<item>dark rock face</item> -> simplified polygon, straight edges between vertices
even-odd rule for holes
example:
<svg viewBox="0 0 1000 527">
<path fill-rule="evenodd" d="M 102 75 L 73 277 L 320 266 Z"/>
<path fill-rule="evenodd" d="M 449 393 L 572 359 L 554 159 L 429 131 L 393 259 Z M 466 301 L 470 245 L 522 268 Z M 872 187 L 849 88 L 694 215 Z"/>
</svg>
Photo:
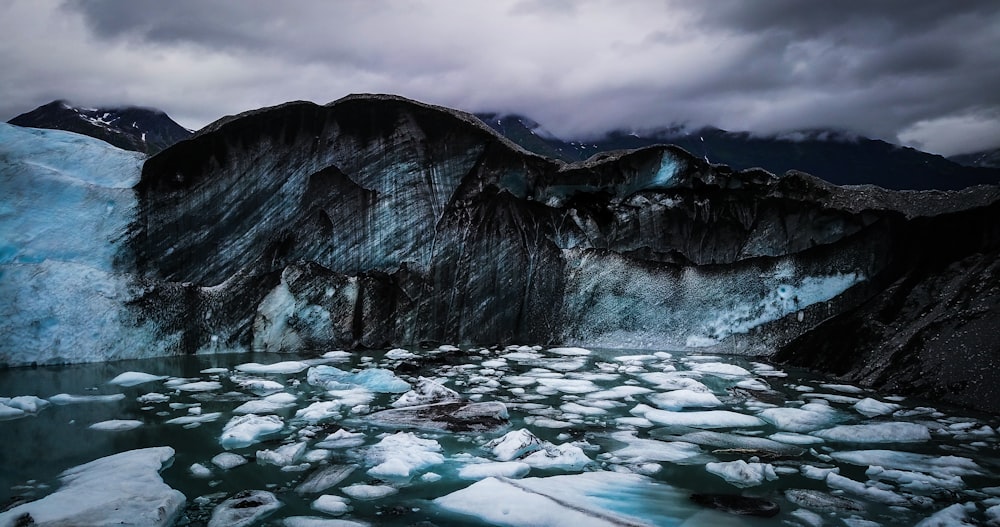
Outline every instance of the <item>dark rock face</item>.
<svg viewBox="0 0 1000 527">
<path fill-rule="evenodd" d="M 105 109 L 79 108 L 71 106 L 64 101 L 54 101 L 11 119 L 8 123 L 20 126 L 64 130 L 90 136 L 107 142 L 122 149 L 154 154 L 175 143 L 190 136 L 191 132 L 178 124 L 161 111 L 147 108 L 131 107 Z"/>
<path fill-rule="evenodd" d="M 812 328 L 831 327 L 842 319 L 838 337 L 876 303 L 907 304 L 894 283 L 925 292 L 952 283 L 962 323 L 996 349 L 998 333 L 981 333 L 996 316 L 970 297 L 969 287 L 992 279 L 990 260 L 965 261 L 998 249 L 999 188 L 981 187 L 957 193 L 899 193 L 873 187 L 840 188 L 799 172 L 776 177 L 759 169 L 739 172 L 709 164 L 674 146 L 617 152 L 569 165 L 528 153 L 499 136 L 470 115 L 390 96 L 352 96 L 326 106 L 297 102 L 223 119 L 146 161 L 138 187 L 139 213 L 128 252 L 118 262 L 148 285 L 133 306 L 138 320 L 154 320 L 184 353 L 213 348 L 279 351 L 405 345 L 428 341 L 467 344 L 582 342 L 590 345 L 641 348 L 689 348 L 763 355 L 782 349 L 780 358 L 813 367 L 831 367 L 832 356 L 845 356 L 843 364 L 861 364 L 842 347 L 818 354 L 806 342 Z M 922 336 L 918 356 L 948 357 L 951 351 Z M 913 299 L 924 311 L 943 306 L 929 293 Z M 849 352 L 862 355 L 882 340 L 871 337 Z M 890 378 L 901 358 L 872 369 Z M 982 280 L 963 282 L 961 269 L 973 269 Z M 884 378 L 867 374 L 856 377 L 872 383 Z"/>
</svg>

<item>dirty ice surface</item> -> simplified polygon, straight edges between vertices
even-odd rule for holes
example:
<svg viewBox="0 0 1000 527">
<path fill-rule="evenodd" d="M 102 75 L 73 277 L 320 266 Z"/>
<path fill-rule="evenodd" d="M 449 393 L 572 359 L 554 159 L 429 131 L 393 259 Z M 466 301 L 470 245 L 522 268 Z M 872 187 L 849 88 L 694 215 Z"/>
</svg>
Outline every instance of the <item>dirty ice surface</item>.
<svg viewBox="0 0 1000 527">
<path fill-rule="evenodd" d="M 806 373 L 740 358 L 664 352 L 528 347 L 462 350 L 444 345 L 440 348 L 319 355 L 206 355 L 0 371 L 0 526 L 11 524 L 27 513 L 39 524 L 72 513 L 115 519 L 141 505 L 158 504 L 150 525 L 342 526 L 430 524 L 445 525 L 712 525 L 946 525 L 1000 520 L 1000 462 L 997 419 L 820 379 Z"/>
</svg>

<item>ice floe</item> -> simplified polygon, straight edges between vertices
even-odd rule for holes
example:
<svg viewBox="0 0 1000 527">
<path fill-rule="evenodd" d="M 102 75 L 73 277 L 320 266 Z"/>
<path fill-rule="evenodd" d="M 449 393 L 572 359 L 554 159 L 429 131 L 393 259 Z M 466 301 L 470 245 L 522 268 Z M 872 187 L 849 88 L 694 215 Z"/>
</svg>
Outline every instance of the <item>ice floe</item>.
<svg viewBox="0 0 1000 527">
<path fill-rule="evenodd" d="M 401 432 L 384 437 L 379 443 L 368 448 L 365 458 L 366 464 L 372 467 L 366 472 L 371 476 L 383 479 L 408 481 L 420 471 L 444 462 L 444 456 L 440 453 L 442 449 L 439 443 L 432 439 L 421 438 L 410 432 Z"/>
<path fill-rule="evenodd" d="M 232 497 L 224 501 L 215 507 L 208 523 L 208 527 L 247 527 L 284 506 L 272 492 L 258 490 L 246 490 L 237 493 Z"/>
<path fill-rule="evenodd" d="M 107 420 L 92 424 L 88 428 L 93 430 L 114 432 L 132 430 L 143 425 L 142 421 L 134 420 Z"/>
<path fill-rule="evenodd" d="M 266 365 L 252 362 L 238 365 L 233 369 L 238 371 L 250 374 L 262 375 L 267 374 L 291 374 L 300 372 L 309 368 L 308 364 L 298 361 L 284 361 Z"/>
<path fill-rule="evenodd" d="M 823 430 L 812 432 L 812 434 L 828 441 L 833 441 L 859 443 L 897 443 L 930 441 L 931 437 L 927 427 L 917 423 L 895 422 L 878 423 L 855 425 L 842 425 Z"/>
<path fill-rule="evenodd" d="M 120 401 L 125 399 L 125 394 L 120 393 L 107 395 L 74 395 L 62 393 L 48 398 L 49 402 L 58 405 L 97 403 L 104 403 Z"/>
<path fill-rule="evenodd" d="M 764 421 L 757 417 L 726 410 L 692 411 L 684 412 L 678 412 L 655 409 L 643 404 L 639 404 L 630 411 L 634 415 L 641 416 L 656 424 L 665 425 L 675 425 L 706 428 L 722 428 L 755 427 L 764 425 Z"/>
<path fill-rule="evenodd" d="M 270 415 L 260 416 L 253 414 L 234 417 L 224 426 L 220 439 L 220 443 L 225 449 L 243 448 L 258 442 L 264 437 L 280 432 L 284 427 L 284 423 L 280 417 Z"/>
<path fill-rule="evenodd" d="M 67 470 L 60 475 L 61 486 L 53 493 L 39 500 L 16 506 L 0 513 L 0 525 L 108 525 L 123 524 L 156 527 L 173 525 L 182 511 L 186 501 L 185 496 L 164 483 L 158 472 L 173 459 L 174 451 L 171 447 L 153 447 L 114 454 Z M 23 524 L 25 515 L 32 520 Z"/>
<path fill-rule="evenodd" d="M 714 462 L 706 464 L 706 471 L 721 477 L 727 482 L 738 487 L 750 487 L 760 485 L 766 481 L 776 480 L 778 477 L 772 465 L 764 463 L 754 462 L 748 463 L 743 460 L 727 462 Z"/>
<path fill-rule="evenodd" d="M 110 384 L 128 387 L 134 386 L 151 382 L 163 380 L 168 378 L 168 376 L 160 376 L 142 372 L 129 371 L 120 374 L 108 382 Z"/>
</svg>

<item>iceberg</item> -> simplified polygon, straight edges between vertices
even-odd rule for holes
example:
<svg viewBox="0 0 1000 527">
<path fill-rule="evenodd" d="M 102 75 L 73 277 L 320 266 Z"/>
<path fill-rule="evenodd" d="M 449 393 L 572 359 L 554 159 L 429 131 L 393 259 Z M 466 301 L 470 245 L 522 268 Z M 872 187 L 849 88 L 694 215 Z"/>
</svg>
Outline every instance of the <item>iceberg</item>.
<svg viewBox="0 0 1000 527">
<path fill-rule="evenodd" d="M 167 379 L 169 377 L 155 375 L 142 372 L 129 371 L 120 374 L 107 383 L 127 387 L 135 386 L 140 384 Z"/>
<path fill-rule="evenodd" d="M 744 459 L 728 462 L 715 462 L 706 464 L 706 471 L 721 477 L 727 482 L 740 488 L 757 486 L 766 481 L 776 480 L 778 477 L 772 465 L 756 462 L 747 463 Z"/>
<path fill-rule="evenodd" d="M 281 418 L 273 415 L 260 416 L 253 414 L 248 414 L 232 418 L 223 428 L 220 443 L 225 449 L 243 448 L 259 442 L 262 438 L 281 431 L 284 427 L 284 423 Z"/>
<path fill-rule="evenodd" d="M 725 410 L 678 412 L 655 409 L 643 404 L 639 404 L 630 412 L 634 415 L 641 416 L 656 424 L 670 426 L 675 425 L 705 428 L 730 428 L 762 426 L 766 423 L 757 417 Z"/>
<path fill-rule="evenodd" d="M 309 368 L 307 379 L 310 384 L 322 387 L 328 390 L 341 390 L 359 386 L 376 393 L 403 393 L 408 391 L 412 388 L 408 383 L 397 377 L 392 371 L 378 368 L 369 368 L 356 373 L 351 373 L 332 366 L 319 365 Z"/>
<path fill-rule="evenodd" d="M 245 527 L 254 523 L 283 506 L 283 505 L 272 492 L 257 490 L 245 490 L 237 493 L 214 508 L 207 527 Z"/>
<path fill-rule="evenodd" d="M 378 444 L 369 447 L 365 456 L 365 463 L 371 467 L 367 472 L 370 476 L 397 481 L 407 481 L 419 471 L 444 462 L 444 458 L 440 453 L 442 449 L 438 442 L 432 439 L 423 439 L 410 432 L 400 432 L 383 438 Z"/>
<path fill-rule="evenodd" d="M 16 506 L 0 514 L 0 525 L 16 525 L 25 514 L 35 525 L 106 525 L 121 524 L 166 527 L 174 524 L 183 510 L 186 500 L 184 495 L 166 485 L 158 473 L 173 459 L 174 451 L 171 447 L 153 447 L 124 452 L 99 459 L 65 471 L 60 475 L 61 487 L 53 493 L 39 500 Z"/>
<path fill-rule="evenodd" d="M 923 442 L 931 440 L 930 432 L 927 427 L 921 424 L 905 422 L 886 422 L 857 425 L 842 425 L 823 430 L 815 431 L 811 434 L 829 441 L 860 443 L 902 443 Z"/>
</svg>

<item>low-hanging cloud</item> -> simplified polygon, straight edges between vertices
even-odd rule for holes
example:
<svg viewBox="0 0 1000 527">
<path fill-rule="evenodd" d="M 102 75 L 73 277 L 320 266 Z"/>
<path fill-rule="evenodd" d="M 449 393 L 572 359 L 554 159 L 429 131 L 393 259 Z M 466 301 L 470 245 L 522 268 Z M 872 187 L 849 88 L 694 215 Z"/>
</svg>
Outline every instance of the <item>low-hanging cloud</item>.
<svg viewBox="0 0 1000 527">
<path fill-rule="evenodd" d="M 197 128 L 225 114 L 296 99 L 326 102 L 354 92 L 388 92 L 471 111 L 496 111 L 526 114 L 563 137 L 585 137 L 613 129 L 642 129 L 681 124 L 770 133 L 799 129 L 836 128 L 915 145 L 944 155 L 1000 146 L 1000 54 L 1000 5 L 993 0 L 938 2 L 884 1 L 804 2 L 797 0 L 644 1 L 640 0 L 398 1 L 327 1 L 83 0 L 52 1 L 12 0 L 0 5 L 0 28 L 7 43 L 0 50 L 0 111 L 5 119 L 58 97 L 89 105 L 136 104 L 160 107 L 188 127 Z"/>
</svg>

